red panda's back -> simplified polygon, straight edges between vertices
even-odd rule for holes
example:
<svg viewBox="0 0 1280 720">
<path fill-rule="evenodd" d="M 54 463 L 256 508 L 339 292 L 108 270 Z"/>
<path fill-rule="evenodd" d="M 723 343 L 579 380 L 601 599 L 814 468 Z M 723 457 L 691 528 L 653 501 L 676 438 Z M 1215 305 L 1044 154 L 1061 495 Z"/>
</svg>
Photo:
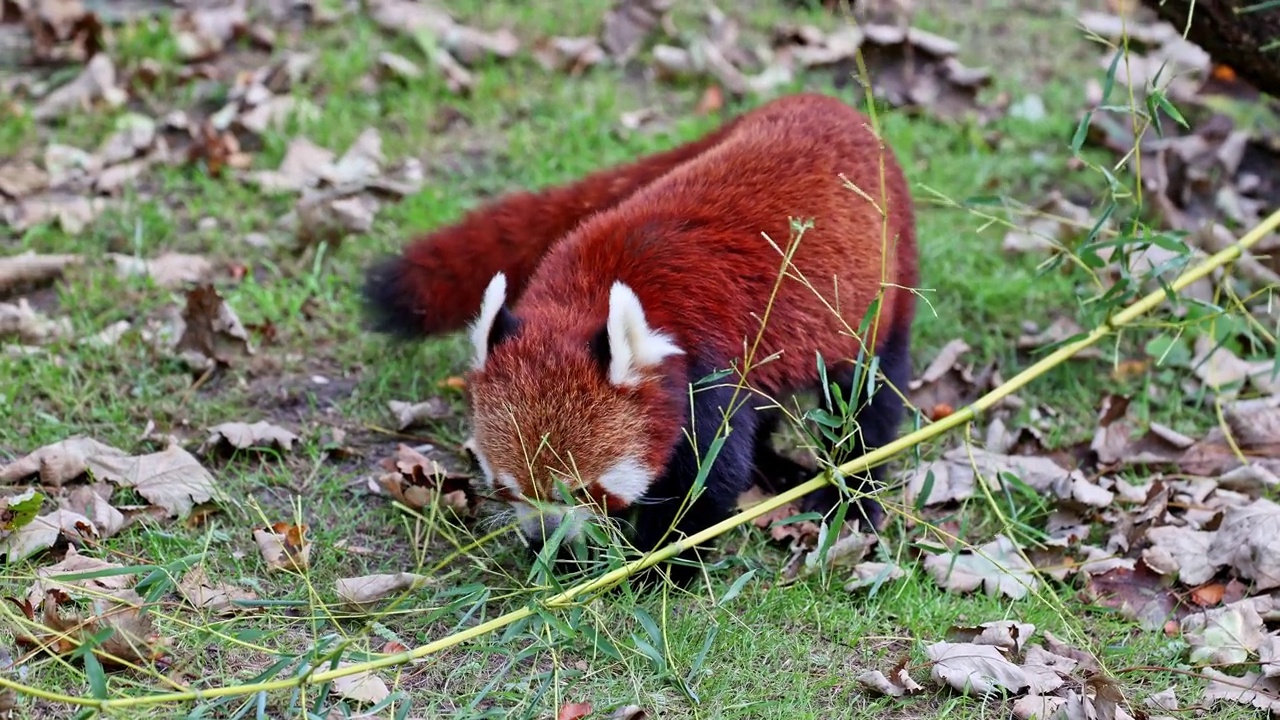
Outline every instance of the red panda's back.
<svg viewBox="0 0 1280 720">
<path fill-rule="evenodd" d="M 868 118 L 840 100 L 814 93 L 780 98 L 746 115 L 720 143 L 670 172 L 612 210 L 588 220 L 547 257 L 519 305 L 531 321 L 554 322 L 576 316 L 582 329 L 605 315 L 609 285 L 618 279 L 632 286 L 653 325 L 673 332 L 682 346 L 717 363 L 740 356 L 760 332 L 760 317 L 768 316 L 756 355 L 757 361 L 780 351 L 782 356 L 751 371 L 752 383 L 772 392 L 787 391 L 815 372 L 815 351 L 829 361 L 856 356 L 858 345 L 852 337 L 883 281 L 888 284 L 876 336 L 882 338 L 891 323 L 909 323 L 914 310 L 915 242 L 910 193 L 898 163 L 875 135 Z M 813 222 L 799 237 L 785 281 L 776 286 L 791 244 L 796 238 L 791 219 Z"/>
</svg>

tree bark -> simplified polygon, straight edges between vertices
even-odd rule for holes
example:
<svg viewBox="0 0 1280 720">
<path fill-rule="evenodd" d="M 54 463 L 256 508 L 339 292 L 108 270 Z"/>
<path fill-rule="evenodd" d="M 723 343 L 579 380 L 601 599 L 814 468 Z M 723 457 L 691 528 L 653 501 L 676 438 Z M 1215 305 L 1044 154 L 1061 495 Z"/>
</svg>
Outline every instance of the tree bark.
<svg viewBox="0 0 1280 720">
<path fill-rule="evenodd" d="M 1239 12 L 1243 8 L 1259 4 L 1263 0 L 1143 0 L 1144 4 L 1156 11 L 1161 18 L 1171 23 L 1191 41 L 1203 48 L 1214 61 L 1229 66 L 1238 76 L 1266 94 L 1280 98 L 1280 6 L 1249 12 Z M 1192 20 L 1188 28 L 1188 12 Z"/>
</svg>

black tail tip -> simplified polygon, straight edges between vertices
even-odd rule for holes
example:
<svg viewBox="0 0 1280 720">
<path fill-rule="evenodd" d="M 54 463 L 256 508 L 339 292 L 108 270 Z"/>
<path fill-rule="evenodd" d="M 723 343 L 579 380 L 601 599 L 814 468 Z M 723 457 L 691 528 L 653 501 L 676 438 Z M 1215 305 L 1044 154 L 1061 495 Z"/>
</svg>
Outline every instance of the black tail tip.
<svg viewBox="0 0 1280 720">
<path fill-rule="evenodd" d="M 421 310 L 416 307 L 411 289 L 406 282 L 407 262 L 402 256 L 390 256 L 377 261 L 367 269 L 362 293 L 365 316 L 369 326 L 374 331 L 404 340 L 421 338 L 426 335 Z"/>
</svg>

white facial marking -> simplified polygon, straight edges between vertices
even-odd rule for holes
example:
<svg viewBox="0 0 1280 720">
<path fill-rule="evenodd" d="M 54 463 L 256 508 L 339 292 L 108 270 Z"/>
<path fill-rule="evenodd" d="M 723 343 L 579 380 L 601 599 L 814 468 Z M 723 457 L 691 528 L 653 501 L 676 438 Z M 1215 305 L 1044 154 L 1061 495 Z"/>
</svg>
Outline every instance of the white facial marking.
<svg viewBox="0 0 1280 720">
<path fill-rule="evenodd" d="M 494 489 L 495 477 L 491 467 L 478 442 L 476 442 L 474 436 L 468 440 L 471 450 L 475 456 L 483 474 L 486 483 L 490 489 Z"/>
<path fill-rule="evenodd" d="M 520 487 L 520 486 L 512 475 L 508 473 L 499 473 L 497 476 L 497 482 L 513 493 L 518 497 L 524 495 Z"/>
<path fill-rule="evenodd" d="M 470 337 L 474 352 L 473 369 L 482 369 L 487 356 L 488 337 L 491 331 L 495 319 L 506 300 L 506 293 L 507 285 L 504 273 L 498 272 L 494 276 L 487 287 L 484 294 L 480 312 L 471 329 Z"/>
<path fill-rule="evenodd" d="M 666 333 L 650 329 L 638 296 L 623 282 L 616 282 L 611 286 L 607 330 L 611 359 L 609 372 L 611 381 L 618 385 L 632 385 L 638 383 L 642 376 L 642 371 L 659 363 L 667 356 L 684 353 Z"/>
<path fill-rule="evenodd" d="M 630 504 L 634 502 L 644 495 L 653 481 L 653 474 L 640 462 L 636 458 L 626 457 L 608 468 L 597 480 L 597 485 L 610 495 Z"/>
<path fill-rule="evenodd" d="M 545 538 L 550 538 L 560 522 L 568 522 L 569 526 L 565 532 L 563 542 L 569 542 L 578 538 L 581 534 L 583 526 L 588 518 L 589 512 L 582 508 L 555 503 L 543 503 L 540 508 L 525 502 L 513 503 L 516 516 L 523 538 L 544 536 L 544 522 L 545 524 Z"/>
</svg>

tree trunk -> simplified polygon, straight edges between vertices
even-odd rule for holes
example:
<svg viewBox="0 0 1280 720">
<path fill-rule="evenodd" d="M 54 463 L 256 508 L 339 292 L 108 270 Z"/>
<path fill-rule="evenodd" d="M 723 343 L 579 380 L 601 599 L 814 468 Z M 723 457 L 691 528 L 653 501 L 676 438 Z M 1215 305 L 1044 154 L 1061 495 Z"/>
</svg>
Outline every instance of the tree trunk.
<svg viewBox="0 0 1280 720">
<path fill-rule="evenodd" d="M 1215 62 L 1229 66 L 1238 76 L 1266 94 L 1280 98 L 1280 5 L 1250 12 L 1239 12 L 1243 8 L 1260 4 L 1263 0 L 1143 0 L 1144 4 L 1156 11 L 1161 18 L 1171 23 L 1191 41 L 1203 48 Z M 1187 26 L 1188 12 L 1192 17 L 1189 30 Z"/>
</svg>

